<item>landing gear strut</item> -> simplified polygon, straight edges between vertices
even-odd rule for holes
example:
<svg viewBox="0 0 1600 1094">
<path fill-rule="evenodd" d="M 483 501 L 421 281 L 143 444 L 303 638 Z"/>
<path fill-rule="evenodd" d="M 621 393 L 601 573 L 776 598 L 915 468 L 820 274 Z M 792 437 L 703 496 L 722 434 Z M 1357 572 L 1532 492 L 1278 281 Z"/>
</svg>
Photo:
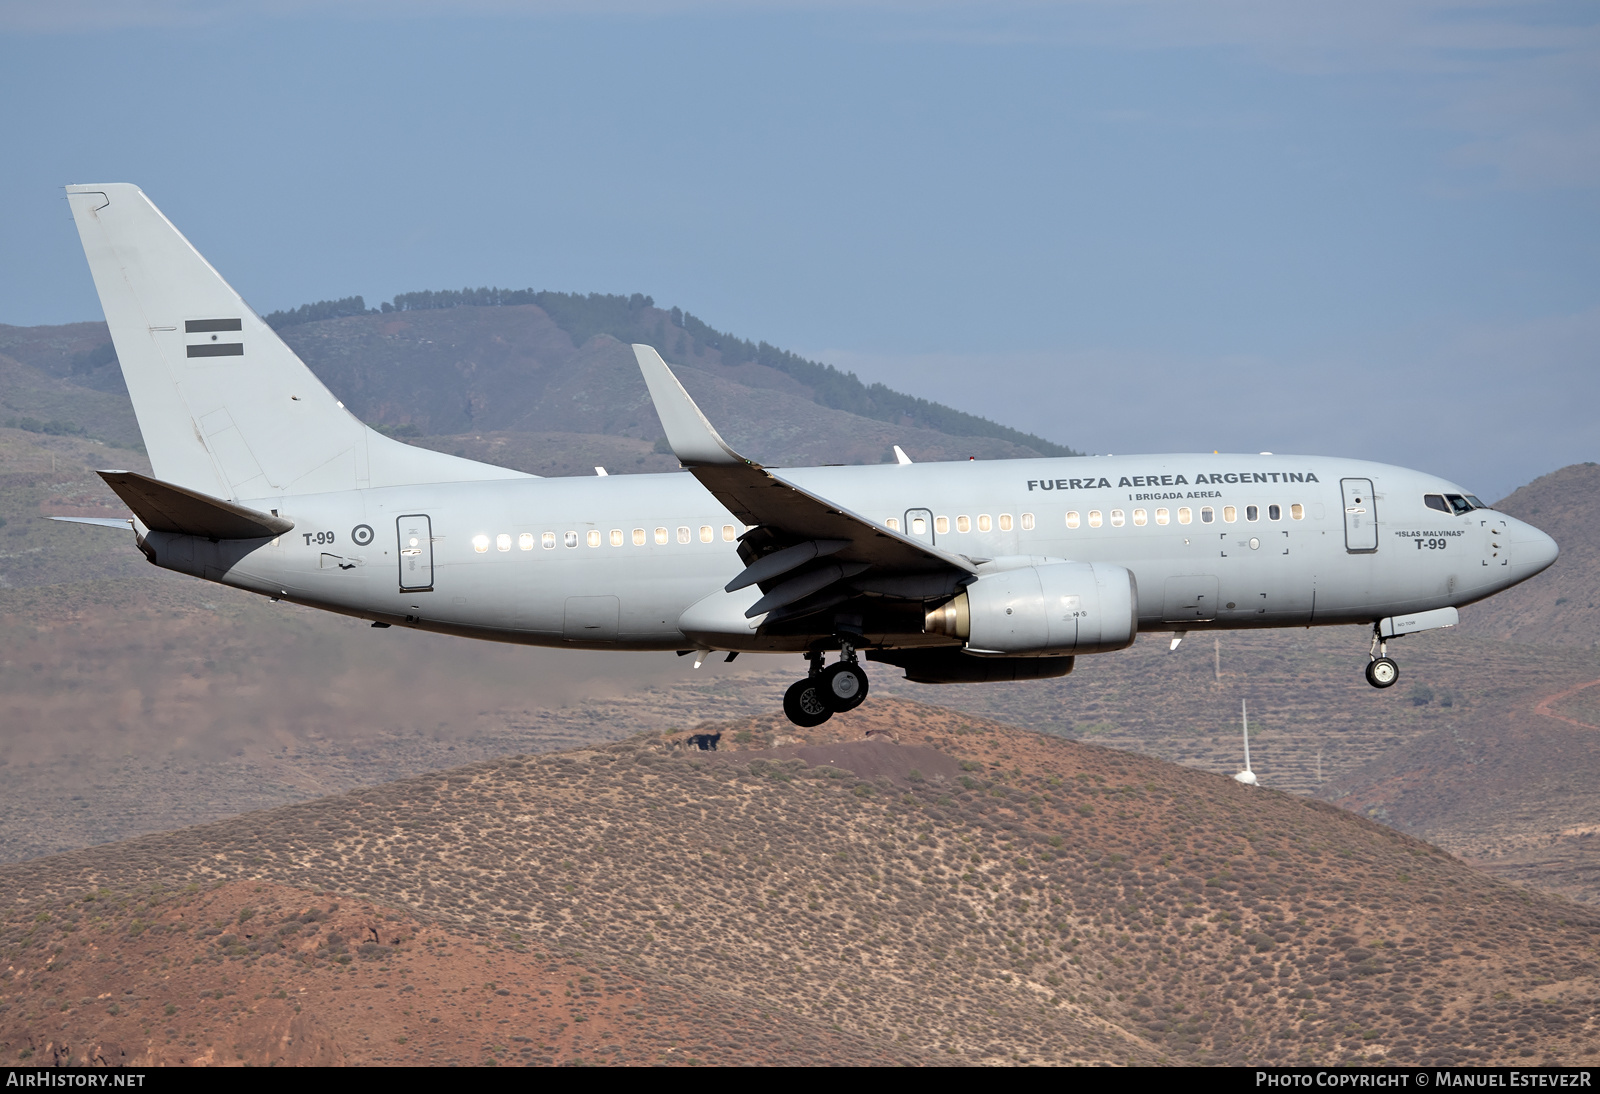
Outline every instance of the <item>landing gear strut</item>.
<svg viewBox="0 0 1600 1094">
<path fill-rule="evenodd" d="M 1372 687 L 1381 689 L 1391 687 L 1399 680 L 1399 669 L 1397 663 L 1387 656 L 1386 643 L 1379 630 L 1375 627 L 1369 656 L 1370 660 L 1365 672 L 1366 679 Z"/>
<path fill-rule="evenodd" d="M 785 714 L 794 724 L 808 728 L 822 724 L 834 714 L 854 709 L 866 698 L 869 686 L 866 675 L 859 665 L 853 646 L 842 642 L 839 662 L 823 668 L 823 653 L 817 650 L 807 654 L 810 670 L 807 677 L 790 685 L 785 694 L 783 704 Z"/>
</svg>

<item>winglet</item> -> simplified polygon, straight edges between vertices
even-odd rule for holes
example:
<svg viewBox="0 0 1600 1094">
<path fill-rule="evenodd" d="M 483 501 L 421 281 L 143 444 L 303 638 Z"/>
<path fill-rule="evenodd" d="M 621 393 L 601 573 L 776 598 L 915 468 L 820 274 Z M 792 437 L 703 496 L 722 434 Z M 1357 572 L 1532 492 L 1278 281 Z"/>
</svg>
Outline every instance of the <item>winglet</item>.
<svg viewBox="0 0 1600 1094">
<path fill-rule="evenodd" d="M 750 463 L 729 447 L 706 418 L 654 348 L 636 343 L 633 349 L 670 445 L 679 462 L 686 466 L 716 465 L 743 466 Z"/>
</svg>

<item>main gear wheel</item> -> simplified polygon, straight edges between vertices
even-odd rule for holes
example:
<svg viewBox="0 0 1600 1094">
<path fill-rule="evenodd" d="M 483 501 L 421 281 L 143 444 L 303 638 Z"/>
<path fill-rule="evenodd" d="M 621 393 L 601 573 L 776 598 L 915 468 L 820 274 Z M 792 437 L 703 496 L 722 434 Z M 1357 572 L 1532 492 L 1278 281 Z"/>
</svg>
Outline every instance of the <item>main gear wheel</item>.
<svg viewBox="0 0 1600 1094">
<path fill-rule="evenodd" d="M 815 727 L 827 721 L 835 713 L 826 700 L 821 676 L 809 676 L 804 679 L 797 681 L 788 688 L 783 699 L 783 711 L 792 723 L 805 728 Z"/>
</svg>

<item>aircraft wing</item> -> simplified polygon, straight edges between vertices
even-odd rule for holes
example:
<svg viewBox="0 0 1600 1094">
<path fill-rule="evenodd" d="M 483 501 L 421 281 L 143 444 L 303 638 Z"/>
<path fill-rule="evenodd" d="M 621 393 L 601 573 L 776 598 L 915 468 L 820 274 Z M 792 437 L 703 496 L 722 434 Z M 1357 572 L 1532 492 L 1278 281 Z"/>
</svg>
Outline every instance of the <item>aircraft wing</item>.
<svg viewBox="0 0 1600 1094">
<path fill-rule="evenodd" d="M 677 458 L 734 515 L 757 531 L 745 534 L 742 553 L 748 568 L 728 585 L 728 591 L 758 583 L 766 594 L 746 614 L 750 617 L 796 606 L 842 581 L 866 574 L 863 582 L 891 595 L 897 590 L 914 597 L 922 587 L 944 587 L 941 581 L 930 583 L 917 578 L 963 577 L 977 572 L 972 560 L 911 538 L 807 490 L 735 452 L 719 435 L 653 347 L 635 344 L 634 351 L 669 442 Z"/>
</svg>

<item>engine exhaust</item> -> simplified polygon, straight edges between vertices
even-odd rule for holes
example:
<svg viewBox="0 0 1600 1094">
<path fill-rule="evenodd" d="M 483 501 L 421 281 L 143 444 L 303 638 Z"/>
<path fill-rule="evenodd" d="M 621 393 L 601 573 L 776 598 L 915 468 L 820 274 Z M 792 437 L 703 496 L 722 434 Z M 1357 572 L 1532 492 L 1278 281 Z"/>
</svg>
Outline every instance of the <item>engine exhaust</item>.
<svg viewBox="0 0 1600 1094">
<path fill-rule="evenodd" d="M 942 635 L 965 641 L 970 635 L 970 612 L 968 596 L 964 590 L 949 601 L 926 612 L 924 629 L 925 633 Z"/>
</svg>

